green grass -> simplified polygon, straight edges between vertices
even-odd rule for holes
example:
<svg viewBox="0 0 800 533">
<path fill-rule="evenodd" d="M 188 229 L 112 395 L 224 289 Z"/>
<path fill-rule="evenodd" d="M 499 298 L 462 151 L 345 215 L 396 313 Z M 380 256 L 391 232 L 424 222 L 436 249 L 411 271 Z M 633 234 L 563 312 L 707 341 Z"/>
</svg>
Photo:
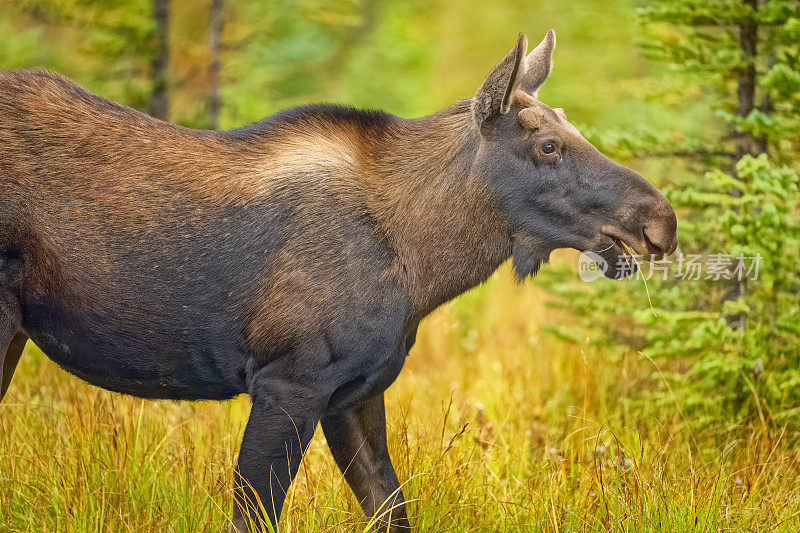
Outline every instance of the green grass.
<svg viewBox="0 0 800 533">
<path fill-rule="evenodd" d="M 747 434 L 718 427 L 700 434 L 687 433 L 677 413 L 659 418 L 627 401 L 653 388 L 653 364 L 635 354 L 611 359 L 589 339 L 580 345 L 563 342 L 543 332 L 540 326 L 570 319 L 542 306 L 542 293 L 532 285 L 516 286 L 506 266 L 490 282 L 436 312 L 423 325 L 418 343 L 387 399 L 391 451 L 407 497 L 412 523 L 421 531 L 797 531 L 800 526 L 800 464 L 796 443 L 787 442 L 780 431 L 764 426 Z M 145 401 L 101 391 L 65 374 L 30 345 L 6 399 L 0 409 L 0 531 L 59 532 L 223 531 L 227 526 L 231 508 L 231 474 L 249 406 L 246 397 L 223 403 Z M 327 450 L 321 431 L 314 439 L 284 509 L 281 531 L 361 531 L 368 525 Z"/>
</svg>

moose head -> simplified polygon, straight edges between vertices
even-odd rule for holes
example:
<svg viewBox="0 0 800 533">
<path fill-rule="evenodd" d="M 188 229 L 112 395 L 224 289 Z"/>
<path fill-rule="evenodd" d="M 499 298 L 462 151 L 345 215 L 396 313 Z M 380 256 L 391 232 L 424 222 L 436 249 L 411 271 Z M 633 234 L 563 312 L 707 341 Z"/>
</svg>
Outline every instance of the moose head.
<svg viewBox="0 0 800 533">
<path fill-rule="evenodd" d="M 644 257 L 660 257 L 672 253 L 677 246 L 676 217 L 669 202 L 654 185 L 632 170 L 611 160 L 591 145 L 567 119 L 562 109 L 554 109 L 538 100 L 537 94 L 551 72 L 556 33 L 551 29 L 540 44 L 528 54 L 526 37 L 521 33 L 516 44 L 494 68 L 479 89 L 473 101 L 473 114 L 479 128 L 481 139 L 475 164 L 489 180 L 502 209 L 514 227 L 513 260 L 515 270 L 521 278 L 534 274 L 555 248 L 572 248 L 591 253 L 608 278 L 619 278 L 636 268 L 630 250 Z"/>
</svg>

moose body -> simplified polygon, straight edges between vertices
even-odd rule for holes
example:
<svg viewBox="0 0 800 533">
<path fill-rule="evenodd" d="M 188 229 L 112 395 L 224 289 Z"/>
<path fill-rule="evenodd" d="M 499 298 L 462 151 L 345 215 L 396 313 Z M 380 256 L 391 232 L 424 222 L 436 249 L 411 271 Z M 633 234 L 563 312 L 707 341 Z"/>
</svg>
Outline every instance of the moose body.
<svg viewBox="0 0 800 533">
<path fill-rule="evenodd" d="M 55 108 L 51 116 L 42 110 L 11 114 L 11 129 L 3 130 L 2 153 L 4 183 L 2 235 L 4 287 L 14 287 L 21 329 L 56 362 L 92 383 L 119 392 L 154 398 L 193 399 L 222 399 L 249 392 L 248 360 L 278 361 L 298 343 L 323 334 L 333 353 L 353 347 L 370 328 L 379 340 L 395 331 L 382 331 L 377 317 L 392 314 L 387 330 L 410 323 L 408 297 L 399 291 L 399 279 L 391 280 L 391 256 L 355 195 L 350 198 L 335 165 L 346 162 L 348 146 L 328 147 L 330 161 L 319 162 L 318 148 L 300 130 L 296 154 L 279 153 L 292 125 L 313 130 L 303 121 L 321 121 L 342 116 L 336 108 L 308 108 L 249 129 L 221 134 L 193 131 L 158 121 L 104 101 L 61 77 L 41 71 L 5 74 L 18 83 L 18 93 L 4 84 L 6 99 L 41 107 L 40 94 L 49 89 Z M 374 359 L 370 357 L 346 374 L 358 382 L 358 372 Z M 252 168 L 274 168 L 256 184 Z M 310 363 L 320 369 L 336 359 L 329 355 Z M 259 152 L 274 136 L 275 154 Z M 140 131 L 129 131 L 130 119 L 142 120 Z M 290 159 L 309 167 L 298 171 Z"/>
<path fill-rule="evenodd" d="M 521 279 L 534 273 L 554 248 L 569 247 L 599 252 L 613 278 L 620 273 L 611 263 L 626 242 L 640 253 L 668 254 L 675 248 L 675 216 L 665 198 L 643 178 L 599 154 L 562 116 L 534 98 L 549 73 L 555 35 L 551 32 L 529 56 L 523 35 L 474 96 L 427 117 L 405 120 L 385 113 L 330 106 L 307 106 L 283 112 L 246 127 L 220 132 L 193 130 L 169 124 L 96 96 L 64 77 L 40 70 L 0 72 L 0 346 L 3 396 L 28 337 L 64 369 L 109 390 L 150 398 L 223 399 L 247 392 L 253 402 L 236 469 L 234 528 L 246 532 L 268 519 L 277 525 L 284 494 L 320 421 L 333 454 L 368 516 L 391 508 L 381 519 L 393 532 L 409 529 L 402 494 L 387 451 L 383 391 L 395 380 L 414 341 L 419 321 L 437 306 L 482 282 L 510 256 Z"/>
</svg>

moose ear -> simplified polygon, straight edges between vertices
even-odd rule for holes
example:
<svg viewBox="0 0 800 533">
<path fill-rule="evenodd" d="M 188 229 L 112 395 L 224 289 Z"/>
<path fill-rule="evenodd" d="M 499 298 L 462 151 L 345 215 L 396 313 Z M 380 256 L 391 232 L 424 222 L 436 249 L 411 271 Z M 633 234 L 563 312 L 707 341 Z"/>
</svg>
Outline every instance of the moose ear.
<svg viewBox="0 0 800 533">
<path fill-rule="evenodd" d="M 500 114 L 504 114 L 508 112 L 514 92 L 525 74 L 526 67 L 525 56 L 527 49 L 527 38 L 524 34 L 520 33 L 516 44 L 494 68 L 478 90 L 473 103 L 473 113 L 478 124 L 482 126 L 486 121 Z"/>
<path fill-rule="evenodd" d="M 522 78 L 520 82 L 520 89 L 535 96 L 550 74 L 552 67 L 552 57 L 556 42 L 554 29 L 550 29 L 542 41 L 525 59 L 526 73 Z"/>
</svg>

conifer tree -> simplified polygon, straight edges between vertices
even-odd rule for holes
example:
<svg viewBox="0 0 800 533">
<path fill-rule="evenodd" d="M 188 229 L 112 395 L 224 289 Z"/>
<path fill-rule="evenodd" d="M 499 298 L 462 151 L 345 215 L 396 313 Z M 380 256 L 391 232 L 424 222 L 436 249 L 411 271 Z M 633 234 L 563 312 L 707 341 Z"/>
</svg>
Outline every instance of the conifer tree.
<svg viewBox="0 0 800 533">
<path fill-rule="evenodd" d="M 601 328 L 605 338 L 642 351 L 645 357 L 661 357 L 681 360 L 666 377 L 665 407 L 674 408 L 675 393 L 687 419 L 705 425 L 724 422 L 766 419 L 800 432 L 797 414 L 800 403 L 800 224 L 797 164 L 800 160 L 800 3 L 793 0 L 651 0 L 639 12 L 649 38 L 642 46 L 647 56 L 666 65 L 673 74 L 658 81 L 674 89 L 673 100 L 684 94 L 702 103 L 704 121 L 692 132 L 599 134 L 600 143 L 638 157 L 672 157 L 675 170 L 688 176 L 665 189 L 679 215 L 679 249 L 666 282 L 651 268 L 648 288 L 635 278 L 628 283 L 630 291 L 650 293 L 634 299 L 621 297 L 618 283 L 603 282 L 577 290 L 574 284 L 554 283 L 556 291 L 571 301 L 570 308 L 585 309 L 584 330 L 572 334 L 585 336 L 585 326 L 597 330 L 597 307 L 602 306 L 608 319 Z M 610 320 L 611 315 L 636 317 L 639 326 L 631 328 L 628 321 Z M 655 309 L 641 305 L 650 296 Z"/>
</svg>

